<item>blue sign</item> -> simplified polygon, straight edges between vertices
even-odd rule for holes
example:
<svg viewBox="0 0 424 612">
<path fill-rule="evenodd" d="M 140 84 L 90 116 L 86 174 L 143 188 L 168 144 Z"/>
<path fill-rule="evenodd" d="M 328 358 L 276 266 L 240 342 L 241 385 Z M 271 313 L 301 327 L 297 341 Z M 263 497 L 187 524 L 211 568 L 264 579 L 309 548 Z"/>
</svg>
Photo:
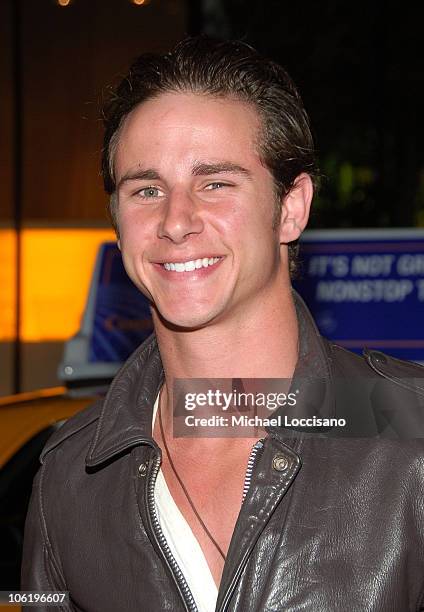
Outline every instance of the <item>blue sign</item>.
<svg viewBox="0 0 424 612">
<path fill-rule="evenodd" d="M 424 230 L 362 230 L 342 231 L 307 231 L 301 243 L 301 276 L 294 284 L 310 308 L 321 333 L 338 344 L 360 353 L 363 347 L 381 350 L 400 358 L 424 362 Z"/>
<path fill-rule="evenodd" d="M 115 243 L 104 243 L 101 247 L 100 260 L 95 299 L 93 325 L 89 353 L 89 362 L 124 362 L 128 357 L 152 332 L 153 328 L 148 300 L 135 286 L 128 277 L 124 268 L 120 252 Z"/>
</svg>

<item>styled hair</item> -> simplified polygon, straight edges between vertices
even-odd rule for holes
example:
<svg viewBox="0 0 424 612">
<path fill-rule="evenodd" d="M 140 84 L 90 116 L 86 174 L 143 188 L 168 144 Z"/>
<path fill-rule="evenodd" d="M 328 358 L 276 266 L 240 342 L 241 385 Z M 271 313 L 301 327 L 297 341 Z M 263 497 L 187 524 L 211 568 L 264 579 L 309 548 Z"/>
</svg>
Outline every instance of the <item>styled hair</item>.
<svg viewBox="0 0 424 612">
<path fill-rule="evenodd" d="M 207 95 L 217 98 L 227 98 L 248 103 L 256 110 L 260 119 L 260 132 L 258 136 L 258 152 L 262 162 L 273 175 L 276 199 L 274 221 L 278 222 L 281 211 L 281 200 L 290 190 L 297 176 L 304 171 L 316 182 L 317 172 L 313 141 L 309 125 L 309 121 L 297 88 L 285 70 L 278 64 L 262 56 L 254 49 L 245 43 L 237 41 L 223 41 L 204 36 L 184 39 L 172 50 L 165 54 L 145 53 L 135 60 L 126 76 L 112 93 L 103 110 L 103 116 L 105 129 L 102 159 L 102 172 L 105 190 L 110 196 L 110 213 L 114 227 L 117 232 L 117 198 L 115 193 L 114 156 L 124 120 L 135 107 L 164 93 L 191 93 Z M 289 245 L 290 271 L 294 272 L 297 249 L 296 244 Z"/>
</svg>

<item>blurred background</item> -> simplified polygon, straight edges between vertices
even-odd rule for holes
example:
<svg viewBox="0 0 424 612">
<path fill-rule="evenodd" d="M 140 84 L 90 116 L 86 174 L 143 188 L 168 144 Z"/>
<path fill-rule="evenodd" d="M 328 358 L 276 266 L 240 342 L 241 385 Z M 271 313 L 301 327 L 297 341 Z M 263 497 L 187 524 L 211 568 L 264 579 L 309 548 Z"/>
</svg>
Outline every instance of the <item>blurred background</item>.
<svg viewBox="0 0 424 612">
<path fill-rule="evenodd" d="M 126 71 L 133 58 L 144 51 L 164 51 L 185 35 L 202 33 L 245 40 L 284 65 L 300 88 L 313 126 L 323 178 L 320 194 L 315 201 L 311 228 L 375 228 L 424 227 L 423 119 L 422 22 L 412 4 L 380 1 L 339 2 L 335 0 L 293 3 L 280 0 L 77 0 L 1 0 L 0 13 L 0 395 L 58 385 L 57 370 L 65 341 L 78 330 L 99 243 L 112 239 L 99 169 L 102 138 L 101 105 L 105 93 Z"/>
</svg>

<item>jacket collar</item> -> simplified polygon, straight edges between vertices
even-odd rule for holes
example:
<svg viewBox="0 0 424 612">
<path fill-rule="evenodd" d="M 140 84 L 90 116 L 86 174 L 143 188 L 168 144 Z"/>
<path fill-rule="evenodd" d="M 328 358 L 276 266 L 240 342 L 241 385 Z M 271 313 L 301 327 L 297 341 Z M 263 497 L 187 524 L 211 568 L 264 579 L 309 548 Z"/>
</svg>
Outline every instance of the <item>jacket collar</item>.
<svg viewBox="0 0 424 612">
<path fill-rule="evenodd" d="M 91 468 L 101 464 L 127 449 L 142 443 L 147 443 L 155 446 L 152 436 L 151 428 L 153 408 L 155 400 L 164 380 L 162 364 L 155 336 L 152 335 L 135 351 L 119 371 L 112 382 L 106 395 L 93 440 L 86 458 L 86 465 Z"/>
<path fill-rule="evenodd" d="M 86 461 L 87 467 L 95 467 L 130 448 L 143 443 L 157 446 L 153 440 L 151 427 L 154 402 L 164 381 L 163 369 L 155 336 L 153 335 L 136 350 L 115 377 L 106 396 L 96 430 Z M 292 389 L 300 388 L 302 416 L 316 414 L 318 408 L 321 415 L 325 412 L 326 416 L 333 413 L 330 360 L 327 354 L 325 342 L 319 333 L 311 314 L 300 296 L 293 290 L 294 299 L 299 325 L 299 356 L 293 379 Z M 275 432 L 275 427 L 269 430 Z"/>
</svg>

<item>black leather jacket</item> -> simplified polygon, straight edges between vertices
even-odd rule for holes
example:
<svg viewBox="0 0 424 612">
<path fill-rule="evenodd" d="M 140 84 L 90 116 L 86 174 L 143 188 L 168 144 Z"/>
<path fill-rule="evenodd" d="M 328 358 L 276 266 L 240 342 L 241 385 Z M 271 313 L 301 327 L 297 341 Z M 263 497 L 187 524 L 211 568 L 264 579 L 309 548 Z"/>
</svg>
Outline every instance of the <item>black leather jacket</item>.
<svg viewBox="0 0 424 612">
<path fill-rule="evenodd" d="M 362 359 L 322 339 L 305 307 L 297 301 L 301 335 L 300 356 L 295 375 L 303 381 L 305 392 L 301 409 L 349 416 L 355 423 L 349 436 L 311 434 L 279 428 L 270 429 L 261 454 L 257 457 L 250 488 L 239 515 L 224 568 L 216 611 L 251 612 L 400 612 L 424 610 L 424 442 L 423 435 L 424 407 L 423 369 L 369 350 Z M 41 456 L 42 466 L 36 477 L 26 527 L 22 588 L 26 590 L 69 590 L 72 603 L 63 609 L 93 612 L 147 612 L 197 610 L 190 591 L 164 540 L 154 509 L 154 482 L 161 463 L 160 451 L 151 437 L 152 407 L 164 376 L 154 336 L 134 353 L 113 381 L 106 399 L 72 418 L 49 440 Z M 400 432 L 404 415 L 408 429 Z M 413 428 L 417 439 L 406 439 Z"/>
</svg>

